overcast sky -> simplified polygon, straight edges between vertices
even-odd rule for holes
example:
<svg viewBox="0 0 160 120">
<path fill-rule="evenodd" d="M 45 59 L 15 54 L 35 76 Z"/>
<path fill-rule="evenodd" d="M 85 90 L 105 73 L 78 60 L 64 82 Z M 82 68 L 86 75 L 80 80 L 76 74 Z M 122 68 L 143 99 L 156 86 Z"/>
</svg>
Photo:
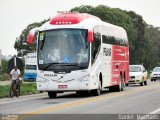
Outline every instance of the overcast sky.
<svg viewBox="0 0 160 120">
<path fill-rule="evenodd" d="M 13 55 L 17 53 L 13 46 L 14 46 L 14 42 L 16 38 L 17 37 L 21 34 L 22 30 L 29 24 L 35 22 L 39 22 L 50 17 L 54 16 L 57 12 L 58 11 L 69 11 L 71 8 L 76 7 L 82 5 L 90 5 L 94 6 L 101 5 L 106 5 L 113 8 L 119 8 L 123 10 L 131 11 L 131 10 L 142 16 L 145 21 L 149 24 L 160 27 L 160 0 L 0 0 L 0 28 L 1 26 L 0 33 L 0 49 L 2 49 L 2 54 L 5 55 Z"/>
</svg>

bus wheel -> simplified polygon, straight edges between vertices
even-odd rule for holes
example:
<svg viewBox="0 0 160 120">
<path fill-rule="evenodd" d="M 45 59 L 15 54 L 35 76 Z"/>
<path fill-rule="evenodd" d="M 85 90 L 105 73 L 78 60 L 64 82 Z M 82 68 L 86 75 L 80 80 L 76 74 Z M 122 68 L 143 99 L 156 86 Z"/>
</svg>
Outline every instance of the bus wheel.
<svg viewBox="0 0 160 120">
<path fill-rule="evenodd" d="M 121 74 L 120 77 L 120 82 L 118 86 L 117 87 L 117 91 L 119 92 L 124 90 L 125 84 L 123 80 L 123 78 Z"/>
<path fill-rule="evenodd" d="M 101 93 L 102 88 L 101 83 L 101 81 L 99 81 L 99 87 L 97 89 L 93 90 L 92 89 L 92 94 L 95 96 L 99 96 Z"/>
<path fill-rule="evenodd" d="M 56 98 L 57 94 L 57 93 L 52 91 L 48 91 L 48 94 L 49 98 Z"/>
</svg>

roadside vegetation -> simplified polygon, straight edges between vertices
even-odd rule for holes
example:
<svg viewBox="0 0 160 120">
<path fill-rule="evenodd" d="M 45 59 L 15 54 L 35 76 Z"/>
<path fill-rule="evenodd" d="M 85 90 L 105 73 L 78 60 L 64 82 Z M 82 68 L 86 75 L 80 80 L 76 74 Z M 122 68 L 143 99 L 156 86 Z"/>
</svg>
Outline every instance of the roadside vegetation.
<svg viewBox="0 0 160 120">
<path fill-rule="evenodd" d="M 20 87 L 20 96 L 26 95 L 39 93 L 36 88 L 36 83 L 35 82 L 31 82 L 29 83 L 22 83 Z M 10 97 L 9 90 L 10 92 L 10 85 L 0 85 L 0 98 Z"/>
<path fill-rule="evenodd" d="M 10 93 L 9 95 L 10 89 L 10 83 L 11 85 L 10 77 L 8 69 L 8 61 L 3 59 L 2 60 L 2 68 L 0 72 L 0 98 L 9 97 L 10 97 Z M 36 83 L 34 82 L 22 82 L 20 88 L 21 86 L 20 92 L 20 96 L 25 95 L 34 94 L 38 93 L 37 89 L 36 88 Z M 23 77 L 23 73 L 22 71 L 22 75 Z"/>
</svg>

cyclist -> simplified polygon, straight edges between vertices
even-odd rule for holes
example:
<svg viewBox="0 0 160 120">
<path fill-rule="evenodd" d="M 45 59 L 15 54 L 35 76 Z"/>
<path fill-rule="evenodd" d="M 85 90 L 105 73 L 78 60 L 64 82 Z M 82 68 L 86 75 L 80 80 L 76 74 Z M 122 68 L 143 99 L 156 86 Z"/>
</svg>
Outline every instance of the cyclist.
<svg viewBox="0 0 160 120">
<path fill-rule="evenodd" d="M 12 80 L 11 85 L 12 90 L 15 89 L 14 87 L 13 89 L 14 84 L 16 84 L 16 92 L 18 91 L 19 84 L 20 70 L 16 67 L 18 66 L 13 66 L 15 67 L 11 70 L 10 75 Z M 13 92 L 14 91 L 12 91 L 12 92 Z"/>
</svg>

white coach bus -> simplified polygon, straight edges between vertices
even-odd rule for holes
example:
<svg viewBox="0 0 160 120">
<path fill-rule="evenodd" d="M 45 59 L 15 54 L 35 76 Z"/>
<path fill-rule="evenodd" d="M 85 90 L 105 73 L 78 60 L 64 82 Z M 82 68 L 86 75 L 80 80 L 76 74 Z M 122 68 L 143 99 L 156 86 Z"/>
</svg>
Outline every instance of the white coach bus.
<svg viewBox="0 0 160 120">
<path fill-rule="evenodd" d="M 112 90 L 122 91 L 129 79 L 129 49 L 126 31 L 122 28 L 102 21 L 98 17 L 94 16 L 84 13 L 66 13 L 64 14 L 59 14 L 54 17 L 47 23 L 46 23 L 37 30 L 37 66 L 37 87 L 38 91 L 47 91 L 49 98 L 56 98 L 57 93 L 71 91 L 75 91 L 79 93 L 91 91 L 95 95 L 100 95 L 102 88 L 108 88 Z M 33 36 L 34 35 L 30 34 L 28 39 L 31 41 L 33 40 Z"/>
</svg>

